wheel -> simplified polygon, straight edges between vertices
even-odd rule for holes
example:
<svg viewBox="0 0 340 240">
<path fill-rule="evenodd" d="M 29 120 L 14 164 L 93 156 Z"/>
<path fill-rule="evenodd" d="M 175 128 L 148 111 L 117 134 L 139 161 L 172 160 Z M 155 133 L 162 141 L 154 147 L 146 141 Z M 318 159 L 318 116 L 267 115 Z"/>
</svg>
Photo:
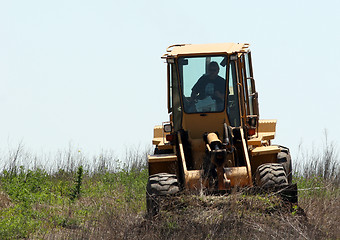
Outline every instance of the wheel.
<svg viewBox="0 0 340 240">
<path fill-rule="evenodd" d="M 177 178 L 175 174 L 161 173 L 157 174 L 155 174 L 150 176 L 147 184 L 146 193 L 147 214 L 150 218 L 151 217 L 157 214 L 159 210 L 159 200 L 162 196 L 173 195 L 179 192 L 180 189 L 179 186 Z"/>
<path fill-rule="evenodd" d="M 291 157 L 289 151 L 289 149 L 285 147 L 281 146 L 279 146 L 279 147 L 281 151 L 277 156 L 278 163 L 282 164 L 286 173 L 287 178 L 288 182 L 288 184 L 292 184 L 292 164 Z"/>
<path fill-rule="evenodd" d="M 257 168 L 255 178 L 257 186 L 264 188 L 279 187 L 288 185 L 288 182 L 285 170 L 282 164 L 275 163 L 271 163 L 269 164 L 263 164 L 261 165 Z"/>
</svg>

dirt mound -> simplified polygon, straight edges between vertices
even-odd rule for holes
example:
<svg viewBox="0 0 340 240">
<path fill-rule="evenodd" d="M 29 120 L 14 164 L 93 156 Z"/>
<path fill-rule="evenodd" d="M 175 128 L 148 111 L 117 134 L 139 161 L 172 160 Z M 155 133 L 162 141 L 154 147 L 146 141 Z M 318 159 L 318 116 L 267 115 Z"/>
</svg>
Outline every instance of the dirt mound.
<svg viewBox="0 0 340 240">
<path fill-rule="evenodd" d="M 258 196 L 239 195 L 219 196 L 195 196 L 185 195 L 176 197 L 172 199 L 163 199 L 160 213 L 152 220 L 146 220 L 138 226 L 141 230 L 148 228 L 154 238 L 162 238 L 161 235 L 167 239 L 219 239 L 223 238 L 228 239 L 266 239 L 281 238 L 286 239 L 324 238 L 323 234 L 316 228 L 308 223 L 306 216 L 301 208 L 282 202 L 280 198 L 274 197 L 269 198 Z"/>
<path fill-rule="evenodd" d="M 169 198 L 162 198 L 160 205 L 160 211 L 158 215 L 151 219 L 141 215 L 122 214 L 108 215 L 106 223 L 101 224 L 106 227 L 107 236 L 100 235 L 101 238 L 109 238 L 115 235 L 117 239 L 226 239 L 325 239 L 329 236 L 320 231 L 318 227 L 309 223 L 305 213 L 301 208 L 284 203 L 277 197 L 267 197 L 256 195 L 251 196 L 247 195 L 238 194 L 226 196 L 204 196 L 182 195 Z M 90 236 L 95 237 L 96 234 Z"/>
</svg>

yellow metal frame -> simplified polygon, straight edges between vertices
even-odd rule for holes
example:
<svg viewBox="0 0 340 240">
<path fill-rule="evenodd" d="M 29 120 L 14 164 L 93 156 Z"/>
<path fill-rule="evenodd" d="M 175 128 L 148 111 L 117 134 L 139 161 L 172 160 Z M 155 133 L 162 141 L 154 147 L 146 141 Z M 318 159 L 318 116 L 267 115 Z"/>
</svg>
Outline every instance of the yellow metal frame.
<svg viewBox="0 0 340 240">
<path fill-rule="evenodd" d="M 176 58 L 182 56 L 229 55 L 237 56 L 235 63 L 236 68 L 237 88 L 239 98 L 238 105 L 239 103 L 241 126 L 240 131 L 242 142 L 242 152 L 245 162 L 245 166 L 239 167 L 230 167 L 224 168 L 225 170 L 217 169 L 219 182 L 218 188 L 221 190 L 239 186 L 253 186 L 253 176 L 257 167 L 263 163 L 276 162 L 277 156 L 281 149 L 276 146 L 271 146 L 271 141 L 275 136 L 276 120 L 258 120 L 256 135 L 252 136 L 248 136 L 247 131 L 249 127 L 246 118 L 250 116 L 249 103 L 248 83 L 245 66 L 246 59 L 243 54 L 248 53 L 249 68 L 252 87 L 252 93 L 257 95 L 254 84 L 251 53 L 249 49 L 249 44 L 245 43 L 219 43 L 217 44 L 180 44 L 169 46 L 166 53 L 161 57 L 167 59 L 168 77 L 168 107 L 170 115 L 170 121 L 172 121 L 172 110 L 170 107 L 170 83 L 171 79 L 170 70 L 170 64 L 176 63 Z M 224 122 L 229 125 L 228 118 L 226 111 L 219 113 L 193 114 L 187 114 L 182 110 L 182 129 L 189 132 L 188 139 L 192 149 L 197 154 L 193 157 L 197 163 L 193 166 L 195 170 L 188 170 L 184 150 L 181 133 L 177 132 L 177 148 L 165 140 L 168 133 L 165 133 L 162 126 L 155 126 L 154 131 L 153 145 L 157 145 L 159 150 L 173 150 L 173 154 L 150 155 L 148 159 L 150 173 L 158 173 L 167 169 L 178 174 L 179 169 L 183 170 L 184 187 L 193 190 L 198 190 L 209 186 L 203 177 L 203 171 L 199 162 L 199 154 L 204 155 L 205 149 L 211 151 L 210 146 L 205 144 L 202 138 L 203 133 L 208 132 L 222 132 Z M 253 103 L 253 109 L 252 116 L 259 118 L 258 104 L 257 99 Z M 181 96 L 183 96 L 181 87 L 177 86 Z M 183 99 L 180 97 L 181 106 L 183 106 Z M 179 79 L 179 72 L 177 68 L 177 79 Z"/>
</svg>

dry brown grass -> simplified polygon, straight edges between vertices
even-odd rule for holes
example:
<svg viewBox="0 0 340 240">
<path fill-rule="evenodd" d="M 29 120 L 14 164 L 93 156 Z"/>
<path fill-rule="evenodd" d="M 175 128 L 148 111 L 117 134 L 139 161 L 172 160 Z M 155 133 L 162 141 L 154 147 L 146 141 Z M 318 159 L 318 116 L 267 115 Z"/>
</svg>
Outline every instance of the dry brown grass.
<svg viewBox="0 0 340 240">
<path fill-rule="evenodd" d="M 340 220 L 340 189 L 339 185 L 335 185 L 332 183 L 327 183 L 324 188 L 319 188 L 312 190 L 307 188 L 308 193 L 301 193 L 299 205 L 304 209 L 307 218 L 309 223 L 313 225 L 318 227 L 328 238 L 333 239 L 340 239 L 340 230 L 339 226 Z"/>
<path fill-rule="evenodd" d="M 299 186 L 299 207 L 295 207 L 285 203 L 275 196 L 269 197 L 261 195 L 250 195 L 240 192 L 231 195 L 219 196 L 192 195 L 183 193 L 175 197 L 162 200 L 160 213 L 152 219 L 145 218 L 145 198 L 144 194 L 147 175 L 143 164 L 134 164 L 139 157 L 132 153 L 129 158 L 131 163 L 127 168 L 136 170 L 109 171 L 104 157 L 99 167 L 95 168 L 94 173 L 84 177 L 82 187 L 83 191 L 81 197 L 73 202 L 65 201 L 69 198 L 62 196 L 64 203 L 50 204 L 46 202 L 36 202 L 32 205 L 36 213 L 43 213 L 40 221 L 45 229 L 33 231 L 28 235 L 30 239 L 176 239 L 322 239 L 340 239 L 340 231 L 338 227 L 340 212 L 340 173 L 339 160 L 335 145 L 326 145 L 323 153 L 302 156 L 305 161 L 299 167 L 295 180 Z M 62 189 L 71 187 L 75 175 L 63 170 L 54 173 L 53 178 L 56 184 L 60 184 L 62 180 L 70 182 L 70 186 L 65 182 L 65 187 L 53 193 L 58 195 Z M 11 201 L 5 193 L 0 191 L 0 210 L 11 208 L 15 202 Z M 139 176 L 139 181 L 134 180 Z"/>
<path fill-rule="evenodd" d="M 12 206 L 12 203 L 7 194 L 2 191 L 0 191 L 0 210 Z"/>
<path fill-rule="evenodd" d="M 321 198 L 316 201 L 304 201 L 300 204 L 306 206 L 305 211 L 282 202 L 279 198 L 273 197 L 269 198 L 251 195 L 236 194 L 227 196 L 204 196 L 182 195 L 163 200 L 161 204 L 162 209 L 158 215 L 152 219 L 147 219 L 143 213 L 136 213 L 124 207 L 119 207 L 112 202 L 101 203 L 102 207 L 96 219 L 89 219 L 85 226 L 72 229 L 56 230 L 49 234 L 44 236 L 45 239 L 339 239 L 340 233 L 336 228 L 339 221 L 338 213 L 337 198 L 327 199 Z"/>
</svg>

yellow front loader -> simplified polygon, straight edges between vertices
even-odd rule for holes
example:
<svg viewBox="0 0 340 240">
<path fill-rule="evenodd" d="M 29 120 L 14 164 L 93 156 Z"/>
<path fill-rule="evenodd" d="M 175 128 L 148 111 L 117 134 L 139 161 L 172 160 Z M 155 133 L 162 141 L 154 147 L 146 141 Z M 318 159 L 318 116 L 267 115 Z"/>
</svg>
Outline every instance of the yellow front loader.
<svg viewBox="0 0 340 240">
<path fill-rule="evenodd" d="M 149 176 L 147 187 L 147 206 L 149 214 L 155 214 L 157 210 L 157 197 L 175 194 L 183 190 L 194 191 L 204 191 L 208 193 L 226 193 L 233 189 L 256 188 L 282 192 L 283 196 L 291 202 L 297 202 L 297 190 L 296 185 L 292 185 L 292 170 L 291 159 L 288 148 L 270 144 L 275 135 L 276 120 L 259 120 L 258 98 L 253 74 L 251 53 L 249 49 L 249 44 L 231 43 L 219 44 L 183 44 L 170 46 L 162 57 L 166 61 L 167 67 L 168 103 L 169 120 L 161 125 L 154 128 L 153 144 L 156 145 L 154 155 L 148 156 Z"/>
</svg>

